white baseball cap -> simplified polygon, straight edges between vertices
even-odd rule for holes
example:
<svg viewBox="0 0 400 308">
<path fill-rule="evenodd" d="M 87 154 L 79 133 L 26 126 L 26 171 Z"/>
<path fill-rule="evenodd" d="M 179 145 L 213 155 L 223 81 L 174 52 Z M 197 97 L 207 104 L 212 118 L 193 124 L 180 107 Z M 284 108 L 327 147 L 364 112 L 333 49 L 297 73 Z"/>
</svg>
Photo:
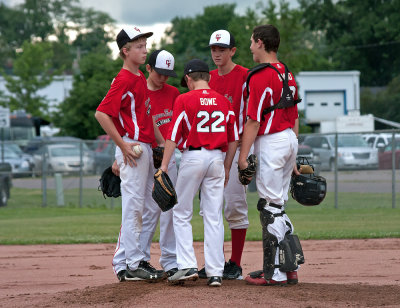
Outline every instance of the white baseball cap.
<svg viewBox="0 0 400 308">
<path fill-rule="evenodd" d="M 149 58 L 148 64 L 159 74 L 173 77 L 177 77 L 177 75 L 174 70 L 174 58 L 172 54 L 165 50 L 154 50 L 156 51 L 152 52 Z"/>
<path fill-rule="evenodd" d="M 150 32 L 142 33 L 141 30 L 137 27 L 135 26 L 127 28 L 123 28 L 118 34 L 116 40 L 117 43 L 120 50 L 126 43 L 127 43 L 137 39 L 143 36 L 147 38 L 152 36 L 154 32 Z"/>
<path fill-rule="evenodd" d="M 214 32 L 213 32 L 210 38 L 209 45 L 210 46 L 218 46 L 226 48 L 230 48 L 235 47 L 235 40 L 232 34 L 229 32 L 225 30 L 218 30 Z"/>
</svg>

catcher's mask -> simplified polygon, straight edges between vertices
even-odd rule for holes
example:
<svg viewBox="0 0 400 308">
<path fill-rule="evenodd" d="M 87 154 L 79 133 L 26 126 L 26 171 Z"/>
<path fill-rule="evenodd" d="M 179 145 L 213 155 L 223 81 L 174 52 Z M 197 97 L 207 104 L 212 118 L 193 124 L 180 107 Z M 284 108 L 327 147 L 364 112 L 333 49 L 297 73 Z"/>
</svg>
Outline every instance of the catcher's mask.
<svg viewBox="0 0 400 308">
<path fill-rule="evenodd" d="M 314 173 L 308 174 L 303 174 L 297 175 L 293 173 L 291 178 L 290 187 L 290 193 L 294 200 L 305 206 L 314 206 L 319 204 L 325 199 L 327 187 L 326 180 L 324 177 L 314 175 Z M 304 164 L 305 163 L 304 158 L 300 158 Z"/>
</svg>

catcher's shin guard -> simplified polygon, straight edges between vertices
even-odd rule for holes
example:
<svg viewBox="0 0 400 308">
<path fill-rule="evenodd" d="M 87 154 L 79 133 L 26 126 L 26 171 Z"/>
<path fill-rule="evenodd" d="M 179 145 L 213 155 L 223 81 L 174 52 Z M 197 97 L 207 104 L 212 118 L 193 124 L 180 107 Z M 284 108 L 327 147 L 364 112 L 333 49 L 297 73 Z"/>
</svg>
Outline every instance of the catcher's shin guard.
<svg viewBox="0 0 400 308">
<path fill-rule="evenodd" d="M 263 266 L 264 278 L 267 280 L 272 279 L 274 273 L 275 267 L 275 260 L 276 252 L 278 244 L 278 240 L 276 236 L 272 234 L 268 231 L 268 225 L 273 223 L 275 219 L 273 214 L 264 209 L 260 211 L 260 220 L 262 227 L 263 249 Z"/>
</svg>

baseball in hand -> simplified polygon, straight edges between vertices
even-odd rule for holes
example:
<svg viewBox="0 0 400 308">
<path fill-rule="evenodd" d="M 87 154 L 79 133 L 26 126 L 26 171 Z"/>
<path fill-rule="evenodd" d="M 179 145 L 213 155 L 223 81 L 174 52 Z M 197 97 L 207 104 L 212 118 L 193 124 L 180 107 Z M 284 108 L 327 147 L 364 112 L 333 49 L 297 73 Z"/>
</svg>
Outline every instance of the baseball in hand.
<svg viewBox="0 0 400 308">
<path fill-rule="evenodd" d="M 140 156 L 141 155 L 143 151 L 141 145 L 136 145 L 133 147 L 133 151 L 134 151 L 136 155 Z"/>
</svg>

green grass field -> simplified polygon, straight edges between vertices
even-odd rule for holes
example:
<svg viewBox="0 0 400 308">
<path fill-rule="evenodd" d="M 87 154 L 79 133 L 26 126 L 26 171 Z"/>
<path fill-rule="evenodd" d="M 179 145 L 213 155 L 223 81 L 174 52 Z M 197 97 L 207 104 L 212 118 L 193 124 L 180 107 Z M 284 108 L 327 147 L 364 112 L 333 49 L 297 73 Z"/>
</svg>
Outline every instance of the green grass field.
<svg viewBox="0 0 400 308">
<path fill-rule="evenodd" d="M 78 190 L 65 190 L 66 206 L 56 206 L 55 192 L 50 190 L 47 195 L 48 207 L 42 207 L 42 196 L 40 190 L 13 188 L 11 192 L 12 196 L 7 207 L 0 208 L 0 244 L 56 244 L 79 243 L 116 243 L 120 226 L 121 216 L 120 198 L 113 201 L 113 207 L 110 199 L 104 199 L 100 192 L 93 189 L 84 191 L 84 207 L 79 207 Z M 330 193 L 321 205 L 313 207 L 305 207 L 292 200 L 289 201 L 286 211 L 294 224 L 295 232 L 302 239 L 328 239 L 400 237 L 400 200 L 396 200 L 398 205 L 396 209 L 391 208 L 391 194 L 339 193 L 339 209 L 334 209 L 334 195 Z M 246 240 L 261 240 L 261 230 L 258 212 L 256 208 L 258 197 L 256 193 L 249 191 L 248 196 L 250 226 L 247 233 Z M 195 241 L 203 241 L 203 223 L 199 214 L 199 202 L 197 196 L 194 201 L 194 214 L 192 222 Z M 225 240 L 230 240 L 230 234 L 228 226 L 225 221 Z M 154 239 L 158 241 L 158 230 Z"/>
</svg>

